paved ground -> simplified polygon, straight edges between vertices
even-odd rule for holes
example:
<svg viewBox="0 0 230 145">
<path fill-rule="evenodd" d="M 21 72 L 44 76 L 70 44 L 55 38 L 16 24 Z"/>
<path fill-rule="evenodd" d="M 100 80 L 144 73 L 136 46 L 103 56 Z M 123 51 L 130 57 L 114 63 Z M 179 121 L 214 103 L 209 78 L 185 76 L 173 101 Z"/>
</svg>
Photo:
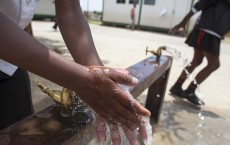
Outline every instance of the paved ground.
<svg viewBox="0 0 230 145">
<path fill-rule="evenodd" d="M 154 145 L 228 145 L 230 141 L 230 112 L 230 97 L 229 83 L 230 81 L 230 67 L 229 63 L 230 51 L 230 39 L 228 38 L 221 44 L 221 68 L 212 74 L 200 87 L 200 91 L 206 104 L 205 106 L 200 109 L 187 102 L 171 96 L 167 90 L 162 112 L 159 124 L 154 126 Z M 137 31 L 131 31 L 127 29 L 94 25 L 90 25 L 95 43 L 99 53 L 105 65 L 113 67 L 125 68 L 149 56 L 145 56 L 145 49 L 147 46 L 151 49 L 157 49 L 159 46 L 164 45 L 175 48 L 182 53 L 182 55 L 190 61 L 193 51 L 192 49 L 184 44 L 185 37 L 177 37 L 159 33 L 135 30 Z M 58 31 L 54 31 L 52 28 L 53 22 L 40 22 L 34 21 L 32 25 L 35 37 L 44 44 L 51 49 L 53 49 L 68 59 L 72 59 L 69 54 Z M 35 111 L 38 111 L 54 102 L 45 95 L 37 88 L 36 83 L 41 82 L 51 88 L 60 88 L 59 86 L 49 81 L 31 73 L 31 82 L 33 94 L 33 99 Z M 181 70 L 180 65 L 183 62 L 174 60 L 167 88 L 170 88 L 180 74 Z M 138 99 L 143 102 L 146 92 L 144 92 Z M 97 145 L 95 139 L 90 145 Z M 207 65 L 205 60 L 201 67 Z M 168 55 L 166 51 L 163 55 Z"/>
</svg>

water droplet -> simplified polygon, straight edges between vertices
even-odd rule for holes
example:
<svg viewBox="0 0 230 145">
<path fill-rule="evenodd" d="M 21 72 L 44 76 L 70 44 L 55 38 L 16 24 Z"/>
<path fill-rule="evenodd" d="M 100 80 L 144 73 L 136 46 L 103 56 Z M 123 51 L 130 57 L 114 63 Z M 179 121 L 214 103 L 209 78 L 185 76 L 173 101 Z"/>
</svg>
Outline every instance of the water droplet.
<svg viewBox="0 0 230 145">
<path fill-rule="evenodd" d="M 109 74 L 109 69 L 105 69 L 103 70 L 105 74 Z"/>
<path fill-rule="evenodd" d="M 203 127 L 203 124 L 199 124 L 198 126 L 199 128 Z"/>
<path fill-rule="evenodd" d="M 202 116 L 201 115 L 200 120 L 204 120 L 204 116 Z"/>
</svg>

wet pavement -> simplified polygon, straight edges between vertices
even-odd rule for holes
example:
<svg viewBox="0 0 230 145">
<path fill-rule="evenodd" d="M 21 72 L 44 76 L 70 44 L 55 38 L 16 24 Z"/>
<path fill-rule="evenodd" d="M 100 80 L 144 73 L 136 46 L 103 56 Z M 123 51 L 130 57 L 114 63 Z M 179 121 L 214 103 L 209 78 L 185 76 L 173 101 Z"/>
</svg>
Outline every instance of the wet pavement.
<svg viewBox="0 0 230 145">
<path fill-rule="evenodd" d="M 229 99 L 230 93 L 230 67 L 229 63 L 230 51 L 230 38 L 226 38 L 221 45 L 221 53 L 220 57 L 221 61 L 221 67 L 208 78 L 200 87 L 200 92 L 203 96 L 202 98 L 206 104 L 200 108 L 191 104 L 186 101 L 171 95 L 168 91 L 179 75 L 182 70 L 181 65 L 182 62 L 174 60 L 171 71 L 166 94 L 159 123 L 154 125 L 152 122 L 153 127 L 154 137 L 153 145 L 230 145 L 230 97 Z M 155 50 L 160 46 L 165 45 L 176 49 L 181 52 L 183 57 L 191 60 L 193 50 L 184 43 L 185 38 L 160 33 L 143 31 L 138 30 L 132 31 L 128 29 L 95 25 L 90 25 L 92 33 L 98 52 L 104 63 L 107 66 L 118 68 L 125 68 L 139 61 L 144 59 L 151 54 L 145 55 L 145 50 L 147 46 L 151 49 Z M 53 22 L 38 21 L 34 21 L 32 25 L 35 38 L 51 49 L 52 49 L 68 59 L 72 59 L 61 37 L 59 30 L 56 31 L 52 29 Z M 48 87 L 57 89 L 61 87 L 45 79 L 34 74 L 30 73 L 33 99 L 35 111 L 38 111 L 52 104 L 53 102 L 50 98 L 41 92 L 37 86 L 37 82 L 41 82 Z M 138 99 L 143 105 L 147 92 L 145 91 Z M 205 59 L 203 63 L 196 71 L 205 66 L 207 61 Z M 89 145 L 98 145 L 97 141 L 93 140 Z M 184 88 L 188 85 L 189 81 L 183 86 Z M 165 55 L 170 55 L 165 52 L 162 53 Z"/>
</svg>

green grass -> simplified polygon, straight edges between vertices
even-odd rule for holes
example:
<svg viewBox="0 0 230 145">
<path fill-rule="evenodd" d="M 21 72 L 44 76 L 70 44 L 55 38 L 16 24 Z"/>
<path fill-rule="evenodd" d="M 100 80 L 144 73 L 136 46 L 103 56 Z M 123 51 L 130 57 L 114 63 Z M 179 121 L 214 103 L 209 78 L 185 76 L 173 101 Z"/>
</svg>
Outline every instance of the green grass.
<svg viewBox="0 0 230 145">
<path fill-rule="evenodd" d="M 101 25 L 103 23 L 99 20 L 91 19 L 88 19 L 88 23 L 92 24 Z"/>
<path fill-rule="evenodd" d="M 230 39 L 230 32 L 226 34 L 226 37 L 229 37 Z"/>
</svg>

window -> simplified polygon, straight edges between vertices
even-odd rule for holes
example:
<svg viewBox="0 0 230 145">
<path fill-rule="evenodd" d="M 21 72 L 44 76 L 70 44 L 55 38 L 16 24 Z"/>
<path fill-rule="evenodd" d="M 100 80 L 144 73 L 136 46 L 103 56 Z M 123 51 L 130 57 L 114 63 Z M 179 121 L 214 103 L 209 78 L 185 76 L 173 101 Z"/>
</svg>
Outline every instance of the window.
<svg viewBox="0 0 230 145">
<path fill-rule="evenodd" d="M 125 3 L 125 0 L 117 0 L 117 3 Z"/>
<path fill-rule="evenodd" d="M 133 4 L 135 1 L 135 4 L 138 4 L 139 2 L 139 0 L 129 0 L 129 4 Z"/>
<path fill-rule="evenodd" d="M 144 3 L 144 4 L 151 5 L 155 5 L 155 0 L 145 0 Z"/>
</svg>

